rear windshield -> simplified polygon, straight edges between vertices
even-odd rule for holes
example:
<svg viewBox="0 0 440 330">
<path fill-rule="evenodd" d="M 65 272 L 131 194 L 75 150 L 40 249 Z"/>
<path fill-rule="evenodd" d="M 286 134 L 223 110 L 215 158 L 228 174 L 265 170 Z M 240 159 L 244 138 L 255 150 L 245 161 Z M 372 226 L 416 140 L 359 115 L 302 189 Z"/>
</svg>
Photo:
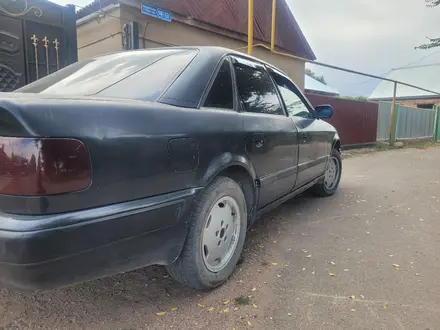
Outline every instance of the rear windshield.
<svg viewBox="0 0 440 330">
<path fill-rule="evenodd" d="M 29 93 L 36 93 L 52 95 L 75 96 L 88 96 L 93 95 L 154 101 L 158 98 L 163 91 L 185 68 L 197 54 L 197 50 L 173 49 L 160 49 L 145 51 L 132 51 L 106 55 L 84 60 L 73 64 L 48 76 L 34 82 L 17 90 L 16 92 Z"/>
</svg>

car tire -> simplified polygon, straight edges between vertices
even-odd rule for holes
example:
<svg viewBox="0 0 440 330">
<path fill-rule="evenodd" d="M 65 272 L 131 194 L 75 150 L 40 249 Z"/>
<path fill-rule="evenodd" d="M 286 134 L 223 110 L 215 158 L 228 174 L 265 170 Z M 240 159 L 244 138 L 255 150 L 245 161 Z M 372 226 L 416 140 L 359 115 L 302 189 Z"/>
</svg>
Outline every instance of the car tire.
<svg viewBox="0 0 440 330">
<path fill-rule="evenodd" d="M 198 290 L 210 290 L 222 284 L 233 272 L 242 252 L 247 229 L 247 209 L 246 200 L 240 185 L 229 177 L 218 177 L 202 191 L 195 201 L 189 217 L 189 231 L 182 252 L 176 261 L 166 267 L 170 275 L 178 282 Z"/>
<path fill-rule="evenodd" d="M 338 189 L 341 177 L 342 171 L 342 160 L 340 152 L 336 149 L 333 149 L 330 158 L 330 160 L 327 166 L 324 179 L 313 187 L 311 188 L 312 193 L 321 197 L 327 197 L 333 195 L 336 191 Z M 329 183 L 329 177 L 332 179 Z"/>
</svg>

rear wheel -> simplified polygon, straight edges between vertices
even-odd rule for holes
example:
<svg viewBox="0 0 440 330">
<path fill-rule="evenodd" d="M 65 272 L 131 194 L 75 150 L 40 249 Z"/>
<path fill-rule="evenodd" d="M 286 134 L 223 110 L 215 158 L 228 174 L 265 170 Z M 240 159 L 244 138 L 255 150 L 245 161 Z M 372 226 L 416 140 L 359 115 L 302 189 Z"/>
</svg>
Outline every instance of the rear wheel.
<svg viewBox="0 0 440 330">
<path fill-rule="evenodd" d="M 181 254 L 173 264 L 167 266 L 167 270 L 174 279 L 195 289 L 204 290 L 215 288 L 227 279 L 232 273 L 242 252 L 247 228 L 247 207 L 245 198 L 242 190 L 238 183 L 227 177 L 219 177 L 206 188 L 196 200 L 191 213 L 188 236 Z"/>
<path fill-rule="evenodd" d="M 323 181 L 317 184 L 312 188 L 312 192 L 319 196 L 325 197 L 333 195 L 336 191 L 338 189 L 341 177 L 342 169 L 342 161 L 340 153 L 337 149 L 333 149 L 324 177 Z"/>
</svg>

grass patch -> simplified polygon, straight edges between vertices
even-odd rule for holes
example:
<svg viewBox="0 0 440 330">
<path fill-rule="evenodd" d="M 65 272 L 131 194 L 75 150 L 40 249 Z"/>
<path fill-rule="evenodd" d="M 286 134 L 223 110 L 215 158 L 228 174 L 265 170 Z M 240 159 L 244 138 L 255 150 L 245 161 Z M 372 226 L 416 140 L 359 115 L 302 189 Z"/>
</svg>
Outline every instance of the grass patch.
<svg viewBox="0 0 440 330">
<path fill-rule="evenodd" d="M 345 151 L 343 151 L 343 159 L 350 158 L 356 156 L 373 153 L 376 152 L 393 150 L 400 149 L 408 149 L 412 148 L 425 150 L 434 147 L 440 147 L 440 142 L 434 141 L 405 141 L 403 147 L 396 147 L 387 143 L 383 142 L 377 142 L 373 147 L 369 148 L 354 149 Z"/>
<path fill-rule="evenodd" d="M 249 305 L 250 303 L 250 298 L 248 296 L 244 295 L 241 295 L 236 297 L 235 296 L 234 301 L 235 305 Z"/>
</svg>

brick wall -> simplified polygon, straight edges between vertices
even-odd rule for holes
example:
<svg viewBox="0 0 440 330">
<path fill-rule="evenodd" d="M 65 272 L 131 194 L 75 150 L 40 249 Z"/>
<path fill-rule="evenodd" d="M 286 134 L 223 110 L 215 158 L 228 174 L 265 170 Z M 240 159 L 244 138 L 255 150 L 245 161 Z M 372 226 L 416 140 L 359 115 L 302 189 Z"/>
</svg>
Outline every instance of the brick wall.
<svg viewBox="0 0 440 330">
<path fill-rule="evenodd" d="M 396 103 L 402 105 L 410 107 L 415 107 L 416 109 L 418 105 L 429 104 L 440 105 L 440 99 L 438 98 L 434 99 L 428 99 L 410 100 L 396 100 Z"/>
</svg>

